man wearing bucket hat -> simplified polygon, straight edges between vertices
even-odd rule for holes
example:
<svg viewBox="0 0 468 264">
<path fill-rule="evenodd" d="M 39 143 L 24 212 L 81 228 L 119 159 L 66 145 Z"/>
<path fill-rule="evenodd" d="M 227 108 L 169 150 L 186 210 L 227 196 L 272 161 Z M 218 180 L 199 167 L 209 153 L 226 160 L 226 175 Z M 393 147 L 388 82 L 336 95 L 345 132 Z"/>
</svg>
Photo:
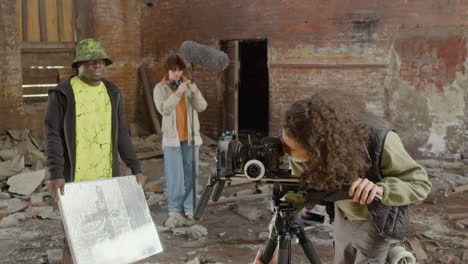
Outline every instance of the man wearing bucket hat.
<svg viewBox="0 0 468 264">
<path fill-rule="evenodd" d="M 127 126 L 123 117 L 123 100 L 120 92 L 116 85 L 102 77 L 106 66 L 112 64 L 112 60 L 107 55 L 102 41 L 95 39 L 83 39 L 76 46 L 76 57 L 71 66 L 78 70 L 78 74 L 59 84 L 56 88 L 49 90 L 48 102 L 45 120 L 45 130 L 47 145 L 46 151 L 50 176 L 50 187 L 52 196 L 57 200 L 58 190 L 64 195 L 64 183 L 108 178 L 119 176 L 119 155 L 137 178 L 140 185 L 144 177 L 132 146 Z M 63 263 L 72 263 L 67 244 L 65 246 Z"/>
</svg>

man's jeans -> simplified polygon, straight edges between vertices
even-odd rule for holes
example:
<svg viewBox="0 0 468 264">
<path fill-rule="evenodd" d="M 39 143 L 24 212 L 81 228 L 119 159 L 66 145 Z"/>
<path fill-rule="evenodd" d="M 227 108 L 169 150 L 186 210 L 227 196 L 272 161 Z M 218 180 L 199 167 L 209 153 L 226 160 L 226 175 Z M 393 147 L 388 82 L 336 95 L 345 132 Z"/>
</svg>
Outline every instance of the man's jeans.
<svg viewBox="0 0 468 264">
<path fill-rule="evenodd" d="M 164 147 L 164 161 L 165 173 L 167 181 L 168 199 L 168 208 L 169 212 L 193 212 L 193 195 L 192 172 L 192 147 L 188 147 L 188 141 L 181 142 L 180 147 Z M 199 168 L 199 147 L 195 145 L 195 163 L 196 175 L 198 175 Z"/>
</svg>

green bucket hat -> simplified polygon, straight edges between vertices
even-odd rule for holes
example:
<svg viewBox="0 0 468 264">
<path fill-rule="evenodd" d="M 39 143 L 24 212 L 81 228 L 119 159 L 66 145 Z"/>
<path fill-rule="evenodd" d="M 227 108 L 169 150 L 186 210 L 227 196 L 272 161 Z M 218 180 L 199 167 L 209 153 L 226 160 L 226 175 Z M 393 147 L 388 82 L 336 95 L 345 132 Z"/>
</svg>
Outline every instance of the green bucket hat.
<svg viewBox="0 0 468 264">
<path fill-rule="evenodd" d="M 78 62 L 88 61 L 92 60 L 103 59 L 107 66 L 113 63 L 106 53 L 103 42 L 98 39 L 91 38 L 87 39 L 80 40 L 76 47 L 76 57 L 71 66 L 76 69 Z"/>
</svg>

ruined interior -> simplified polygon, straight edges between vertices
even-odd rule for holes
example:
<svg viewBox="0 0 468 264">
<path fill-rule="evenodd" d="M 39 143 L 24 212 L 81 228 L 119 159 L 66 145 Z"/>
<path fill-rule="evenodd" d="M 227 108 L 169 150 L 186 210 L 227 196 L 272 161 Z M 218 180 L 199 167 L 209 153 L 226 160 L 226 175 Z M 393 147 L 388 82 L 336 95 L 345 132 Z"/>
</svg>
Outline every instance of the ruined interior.
<svg viewBox="0 0 468 264">
<path fill-rule="evenodd" d="M 122 93 L 125 118 L 137 157 L 147 178 L 144 189 L 153 220 L 165 251 L 136 263 L 252 263 L 259 248 L 263 247 L 268 237 L 268 226 L 272 215 L 268 185 L 244 184 L 225 189 L 219 202 L 210 202 L 203 219 L 190 227 L 171 229 L 164 227 L 168 211 L 161 128 L 162 116 L 153 108 L 152 89 L 165 75 L 163 59 L 177 51 L 184 41 L 191 40 L 226 53 L 229 58 L 229 67 L 222 72 L 195 66 L 193 77 L 209 106 L 199 115 L 203 144 L 200 148 L 199 197 L 216 165 L 217 140 L 225 130 L 250 133 L 253 137 L 281 137 L 281 117 L 290 104 L 318 91 L 345 94 L 347 102 L 356 109 L 374 114 L 391 122 L 409 153 L 426 171 L 432 183 L 431 192 L 425 200 L 411 206 L 410 229 L 406 239 L 398 243 L 414 255 L 418 263 L 468 263 L 468 153 L 468 0 L 399 0 L 389 1 L 367 0 L 280 0 L 33 0 L 0 0 L 0 222 L 0 263 L 47 263 L 63 247 L 64 235 L 60 213 L 50 196 L 47 184 L 49 172 L 45 151 L 44 118 L 50 90 L 77 73 L 72 67 L 77 41 L 88 38 L 97 38 L 103 41 L 113 64 L 108 66 L 104 77 L 117 85 Z M 333 231 L 331 225 L 325 224 L 306 232 L 324 263 L 333 263 Z M 308 263 L 299 245 L 293 243 L 292 263 Z M 132 174 L 121 160 L 122 175 Z"/>
</svg>

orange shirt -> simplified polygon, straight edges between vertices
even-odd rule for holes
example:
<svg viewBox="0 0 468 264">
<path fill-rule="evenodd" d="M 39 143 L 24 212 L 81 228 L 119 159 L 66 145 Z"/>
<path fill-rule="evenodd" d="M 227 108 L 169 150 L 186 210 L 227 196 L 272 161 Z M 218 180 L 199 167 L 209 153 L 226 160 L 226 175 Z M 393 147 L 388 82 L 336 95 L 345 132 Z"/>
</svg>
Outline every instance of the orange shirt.
<svg viewBox="0 0 468 264">
<path fill-rule="evenodd" d="M 178 104 L 176 108 L 176 124 L 180 142 L 182 142 L 188 140 L 188 129 L 187 108 L 184 95 L 182 95 Z M 164 76 L 161 82 L 167 85 L 168 83 L 167 78 Z M 182 76 L 183 81 L 186 82 L 189 80 L 184 76 Z M 178 90 L 175 89 L 171 91 L 175 92 L 174 93 Z"/>
<path fill-rule="evenodd" d="M 179 103 L 177 104 L 176 111 L 176 124 L 180 142 L 182 142 L 188 140 L 188 134 L 187 113 L 187 108 L 185 100 L 185 96 L 181 96 Z M 177 90 L 173 90 L 174 93 Z"/>
</svg>

